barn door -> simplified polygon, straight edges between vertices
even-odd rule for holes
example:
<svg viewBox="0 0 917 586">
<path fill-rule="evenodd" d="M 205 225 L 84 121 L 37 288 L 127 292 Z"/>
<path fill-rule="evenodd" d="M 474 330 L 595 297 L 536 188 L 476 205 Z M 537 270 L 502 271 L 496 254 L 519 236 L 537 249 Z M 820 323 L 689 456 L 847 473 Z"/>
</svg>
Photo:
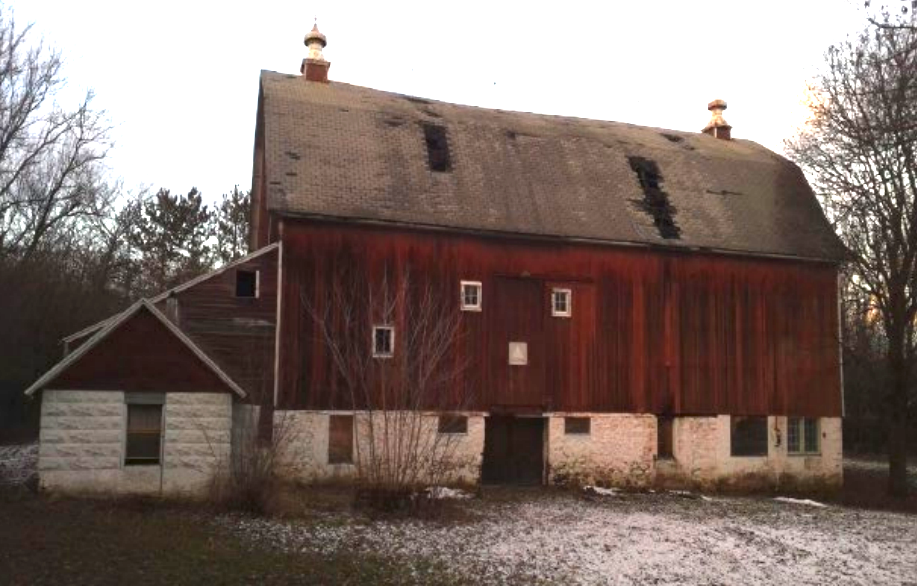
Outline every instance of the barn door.
<svg viewBox="0 0 917 586">
<path fill-rule="evenodd" d="M 540 411 L 546 405 L 544 319 L 543 285 L 540 280 L 519 278 L 497 278 L 495 284 L 495 310 L 493 314 L 494 343 L 490 350 L 492 406 Z"/>
<path fill-rule="evenodd" d="M 520 417 L 492 415 L 485 419 L 485 441 L 482 468 L 482 482 L 489 484 L 539 484 L 543 481 L 544 465 L 544 417 Z"/>
</svg>

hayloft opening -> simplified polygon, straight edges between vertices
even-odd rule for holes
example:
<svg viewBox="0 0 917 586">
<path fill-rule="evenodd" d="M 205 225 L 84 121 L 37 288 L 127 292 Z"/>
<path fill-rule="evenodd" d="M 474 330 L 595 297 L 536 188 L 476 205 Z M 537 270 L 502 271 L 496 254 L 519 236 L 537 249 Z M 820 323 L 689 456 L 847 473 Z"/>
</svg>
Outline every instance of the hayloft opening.
<svg viewBox="0 0 917 586">
<path fill-rule="evenodd" d="M 637 202 L 640 208 L 652 217 L 655 225 L 662 237 L 666 239 L 679 239 L 681 230 L 675 222 L 675 215 L 677 211 L 670 203 L 668 194 L 661 187 L 662 178 L 657 165 L 654 161 L 640 157 L 628 157 L 632 169 L 636 174 L 645 197 Z"/>
<path fill-rule="evenodd" d="M 236 297 L 251 298 L 258 297 L 258 271 L 236 270 Z"/>
<path fill-rule="evenodd" d="M 437 125 L 427 124 L 423 124 L 424 133 L 428 156 L 428 161 L 430 169 L 435 172 L 448 172 L 451 168 L 451 163 L 446 132 L 445 127 Z"/>
</svg>

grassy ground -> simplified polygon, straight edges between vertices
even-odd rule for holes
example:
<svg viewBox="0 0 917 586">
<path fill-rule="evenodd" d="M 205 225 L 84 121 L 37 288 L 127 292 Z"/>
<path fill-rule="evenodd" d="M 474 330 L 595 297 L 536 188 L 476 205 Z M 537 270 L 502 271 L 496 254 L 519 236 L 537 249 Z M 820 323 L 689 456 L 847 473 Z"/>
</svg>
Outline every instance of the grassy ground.
<svg viewBox="0 0 917 586">
<path fill-rule="evenodd" d="M 337 552 L 327 554 L 279 552 L 245 545 L 238 537 L 222 532 L 210 523 L 211 514 L 184 504 L 166 504 L 140 500 L 112 501 L 44 498 L 18 493 L 0 496 L 0 584 L 22 585 L 62 584 L 139 586 L 149 584 L 189 585 L 254 584 L 402 584 L 450 583 L 435 564 L 413 559 L 410 567 L 397 557 Z"/>
</svg>

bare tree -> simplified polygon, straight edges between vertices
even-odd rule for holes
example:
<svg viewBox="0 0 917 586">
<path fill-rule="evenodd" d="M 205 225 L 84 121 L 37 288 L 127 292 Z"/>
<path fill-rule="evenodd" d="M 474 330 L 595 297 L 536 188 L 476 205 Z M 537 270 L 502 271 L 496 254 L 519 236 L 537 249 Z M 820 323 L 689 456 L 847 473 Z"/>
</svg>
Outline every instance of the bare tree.
<svg viewBox="0 0 917 586">
<path fill-rule="evenodd" d="M 357 433 L 355 461 L 359 481 L 383 507 L 386 499 L 398 499 L 412 494 L 421 485 L 449 482 L 466 464 L 456 455 L 455 435 L 438 433 L 438 413 L 461 412 L 471 407 L 473 396 L 465 381 L 466 364 L 459 349 L 462 336 L 458 301 L 440 284 L 415 282 L 409 270 L 395 275 L 386 267 L 378 278 L 359 273 L 345 261 L 334 263 L 338 268 L 325 288 L 325 294 L 316 299 L 303 296 L 302 301 L 331 363 L 336 383 L 343 392 L 337 399 L 358 413 L 355 422 Z M 374 325 L 392 327 L 391 355 L 379 356 L 374 345 L 380 345 L 385 349 L 388 342 L 374 339 Z"/>
<path fill-rule="evenodd" d="M 917 316 L 917 29 L 872 27 L 828 51 L 826 66 L 811 89 L 810 118 L 793 139 L 786 142 L 786 151 L 806 169 L 836 229 L 850 250 L 850 285 L 867 304 L 863 310 L 877 316 L 885 337 L 885 355 L 891 380 L 888 391 L 886 416 L 889 426 L 890 493 L 900 495 L 907 493 L 906 472 L 909 396 L 917 355 L 914 324 Z"/>
<path fill-rule="evenodd" d="M 57 103 L 65 83 L 60 53 L 46 48 L 42 41 L 33 42 L 30 26 L 18 27 L 10 11 L 0 5 L 0 255 L 27 261 L 61 226 L 74 219 L 92 214 L 97 201 L 109 194 L 102 179 L 103 163 L 111 144 L 104 112 L 94 110 L 92 106 L 93 95 L 90 90 L 74 107 L 68 109 Z"/>
</svg>

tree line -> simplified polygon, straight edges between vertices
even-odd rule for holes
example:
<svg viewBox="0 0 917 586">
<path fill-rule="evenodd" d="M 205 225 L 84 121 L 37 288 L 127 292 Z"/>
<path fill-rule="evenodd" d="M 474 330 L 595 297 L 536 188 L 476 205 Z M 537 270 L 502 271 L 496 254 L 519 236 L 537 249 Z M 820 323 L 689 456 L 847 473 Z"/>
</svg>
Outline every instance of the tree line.
<svg viewBox="0 0 917 586">
<path fill-rule="evenodd" d="M 181 195 L 166 189 L 129 194 L 120 182 L 112 179 L 106 162 L 112 148 L 111 125 L 105 112 L 95 107 L 92 91 L 67 104 L 62 54 L 34 36 L 31 26 L 19 26 L 10 10 L 0 5 L 0 288 L 0 433 L 23 420 L 22 390 L 61 356 L 60 338 L 120 310 L 138 298 L 150 296 L 247 253 L 249 192 L 235 187 L 210 206 L 196 188 Z"/>
</svg>

